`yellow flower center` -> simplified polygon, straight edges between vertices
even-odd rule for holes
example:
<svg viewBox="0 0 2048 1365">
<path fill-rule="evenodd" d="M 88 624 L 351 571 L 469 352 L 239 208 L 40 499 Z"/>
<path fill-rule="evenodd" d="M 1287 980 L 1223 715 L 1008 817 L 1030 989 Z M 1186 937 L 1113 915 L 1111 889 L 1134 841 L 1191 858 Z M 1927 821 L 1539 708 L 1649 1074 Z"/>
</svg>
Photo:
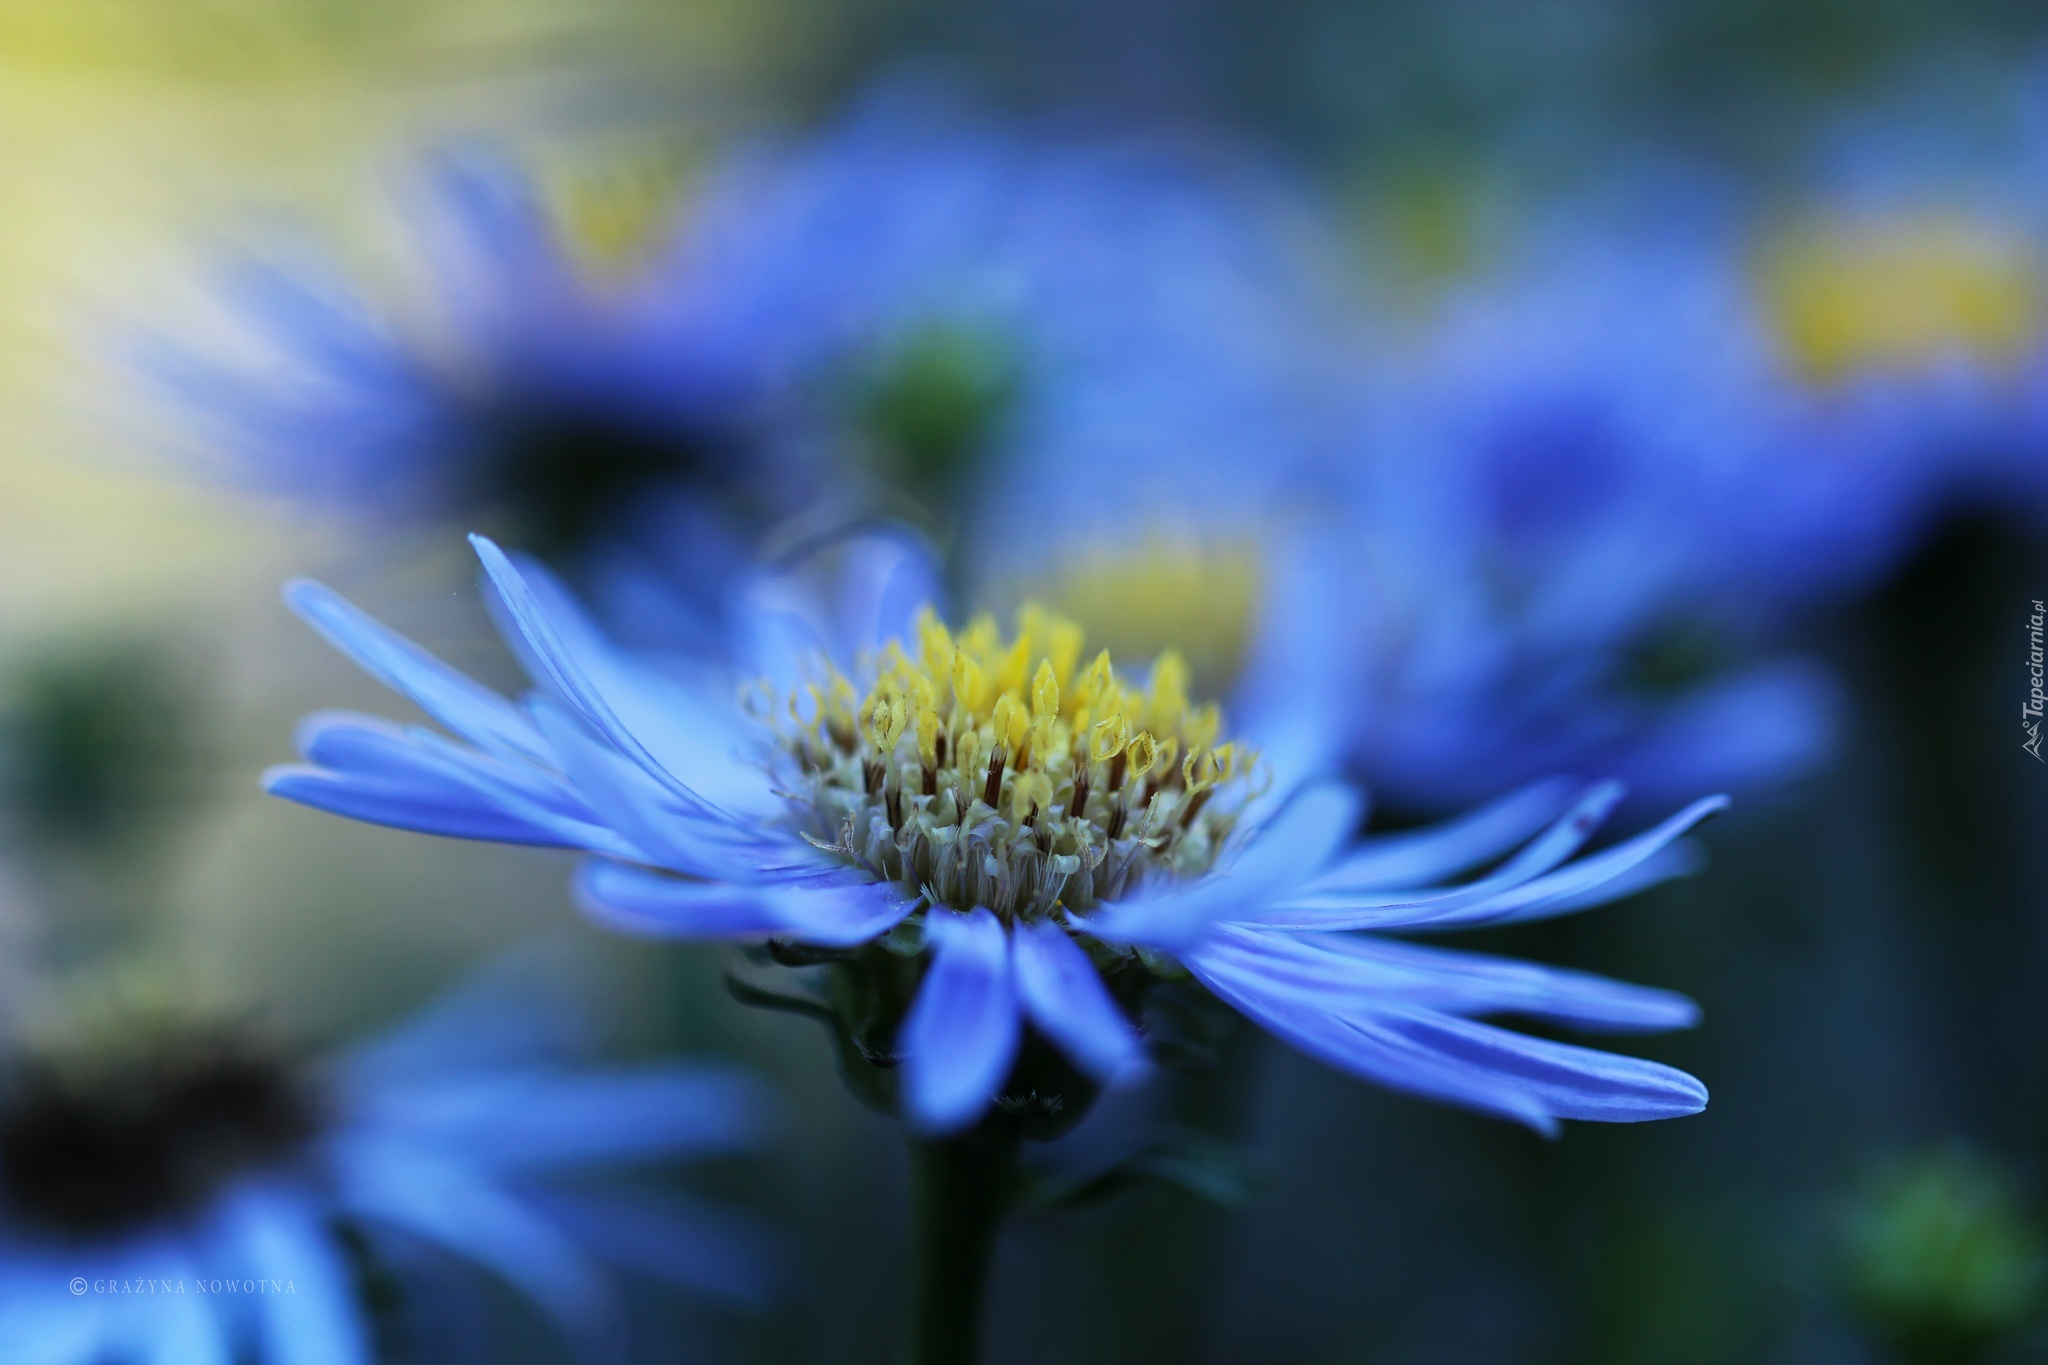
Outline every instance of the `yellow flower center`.
<svg viewBox="0 0 2048 1365">
<path fill-rule="evenodd" d="M 874 681 L 864 692 L 831 664 L 777 708 L 777 734 L 809 784 L 798 805 L 808 838 L 939 904 L 963 910 L 982 905 L 1005 917 L 1034 919 L 1123 895 L 1148 878 L 1197 875 L 1209 868 L 1248 787 L 1257 756 L 1224 739 L 1220 708 L 1189 701 L 1185 662 L 1171 651 L 1157 657 L 1143 686 L 1118 673 L 1105 649 L 1083 664 L 1084 631 L 1070 620 L 1027 604 L 1011 637 L 984 615 L 955 635 L 928 609 L 919 616 L 915 648 L 891 640 L 869 664 Z"/>
<path fill-rule="evenodd" d="M 2002 364 L 2016 360 L 2036 341 L 2041 324 L 2039 262 L 2017 236 L 1955 215 L 1922 215 L 1890 222 L 1806 227 L 1786 233 L 1764 256 L 1758 277 L 1765 305 L 1795 364 L 1814 381 L 1828 384 L 1862 372 L 1918 367 L 1956 354 Z"/>
</svg>

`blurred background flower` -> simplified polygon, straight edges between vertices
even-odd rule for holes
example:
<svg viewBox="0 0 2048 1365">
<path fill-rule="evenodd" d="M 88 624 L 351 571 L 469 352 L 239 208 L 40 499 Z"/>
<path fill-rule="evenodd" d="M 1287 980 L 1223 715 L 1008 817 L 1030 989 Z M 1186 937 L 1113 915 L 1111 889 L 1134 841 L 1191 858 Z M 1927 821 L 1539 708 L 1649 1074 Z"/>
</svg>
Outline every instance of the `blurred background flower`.
<svg viewBox="0 0 2048 1365">
<path fill-rule="evenodd" d="M 647 1189 L 631 1195 L 568 1184 L 586 1170 L 729 1154 L 761 1143 L 772 1112 L 765 1090 L 739 1070 L 700 1065 L 577 1066 L 590 1004 L 556 947 L 553 964 L 511 960 L 400 1028 L 330 1059 L 307 1059 L 254 1023 L 200 1004 L 173 981 L 128 974 L 71 984 L 67 1001 L 11 1042 L 0 1092 L 0 1324 L 23 1359 L 86 1363 L 111 1358 L 365 1362 L 392 1354 L 431 1359 L 503 1358 L 446 1294 L 434 1295 L 432 1254 L 465 1258 L 531 1300 L 580 1357 L 629 1359 L 634 1333 L 606 1267 L 615 1265 L 742 1305 L 761 1306 L 771 1283 L 764 1231 L 741 1216 Z"/>
</svg>

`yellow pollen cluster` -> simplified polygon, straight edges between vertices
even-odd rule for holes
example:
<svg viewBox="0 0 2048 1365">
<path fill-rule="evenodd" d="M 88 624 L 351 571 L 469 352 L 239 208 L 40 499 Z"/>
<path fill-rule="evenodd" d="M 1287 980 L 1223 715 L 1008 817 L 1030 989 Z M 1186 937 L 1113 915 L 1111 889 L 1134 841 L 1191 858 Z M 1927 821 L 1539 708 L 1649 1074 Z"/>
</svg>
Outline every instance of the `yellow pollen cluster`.
<svg viewBox="0 0 2048 1365">
<path fill-rule="evenodd" d="M 1246 782 L 1257 756 L 1222 738 L 1223 718 L 1217 705 L 1190 702 L 1185 663 L 1173 652 L 1156 659 L 1142 687 L 1117 672 L 1106 650 L 1083 662 L 1084 633 L 1072 621 L 1027 605 L 1010 637 L 985 615 L 954 634 L 928 608 L 918 619 L 914 647 L 893 640 L 871 661 L 872 681 L 863 691 L 835 668 L 788 699 L 782 740 L 807 778 L 811 837 L 940 904 L 964 910 L 981 904 L 1005 916 L 1035 918 L 1120 895 L 1139 878 L 1206 871 L 1241 802 L 1214 800 L 1219 790 Z"/>
</svg>

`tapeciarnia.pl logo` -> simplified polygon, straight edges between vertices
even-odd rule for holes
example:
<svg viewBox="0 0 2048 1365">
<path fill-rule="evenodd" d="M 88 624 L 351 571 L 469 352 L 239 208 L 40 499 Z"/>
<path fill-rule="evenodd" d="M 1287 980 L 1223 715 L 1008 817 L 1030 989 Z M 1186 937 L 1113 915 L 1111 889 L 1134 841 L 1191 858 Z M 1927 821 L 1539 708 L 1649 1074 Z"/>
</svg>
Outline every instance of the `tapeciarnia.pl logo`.
<svg viewBox="0 0 2048 1365">
<path fill-rule="evenodd" d="M 2028 697 L 2023 706 L 2022 721 L 2026 736 L 2022 747 L 2038 761 L 2045 761 L 2042 752 L 2042 726 L 2044 708 L 2048 708 L 2048 694 L 2044 694 L 2044 618 L 2048 618 L 2048 608 L 2040 598 L 2032 601 L 2032 611 L 2028 626 L 2029 643 L 2028 668 L 2031 680 Z"/>
</svg>

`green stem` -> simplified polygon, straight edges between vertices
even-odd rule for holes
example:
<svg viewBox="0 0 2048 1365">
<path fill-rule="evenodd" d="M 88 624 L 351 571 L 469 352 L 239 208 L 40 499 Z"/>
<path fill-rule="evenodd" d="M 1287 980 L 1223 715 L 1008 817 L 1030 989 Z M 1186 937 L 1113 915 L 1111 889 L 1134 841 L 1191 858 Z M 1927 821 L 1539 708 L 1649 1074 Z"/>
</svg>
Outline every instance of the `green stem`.
<svg viewBox="0 0 2048 1365">
<path fill-rule="evenodd" d="M 1014 1195 L 1016 1140 L 1007 1133 L 991 1133 L 987 1128 L 949 1140 L 911 1143 L 912 1189 L 911 1293 L 905 1365 L 972 1365 L 978 1358 L 980 1325 L 987 1276 L 996 1236 Z"/>
</svg>

